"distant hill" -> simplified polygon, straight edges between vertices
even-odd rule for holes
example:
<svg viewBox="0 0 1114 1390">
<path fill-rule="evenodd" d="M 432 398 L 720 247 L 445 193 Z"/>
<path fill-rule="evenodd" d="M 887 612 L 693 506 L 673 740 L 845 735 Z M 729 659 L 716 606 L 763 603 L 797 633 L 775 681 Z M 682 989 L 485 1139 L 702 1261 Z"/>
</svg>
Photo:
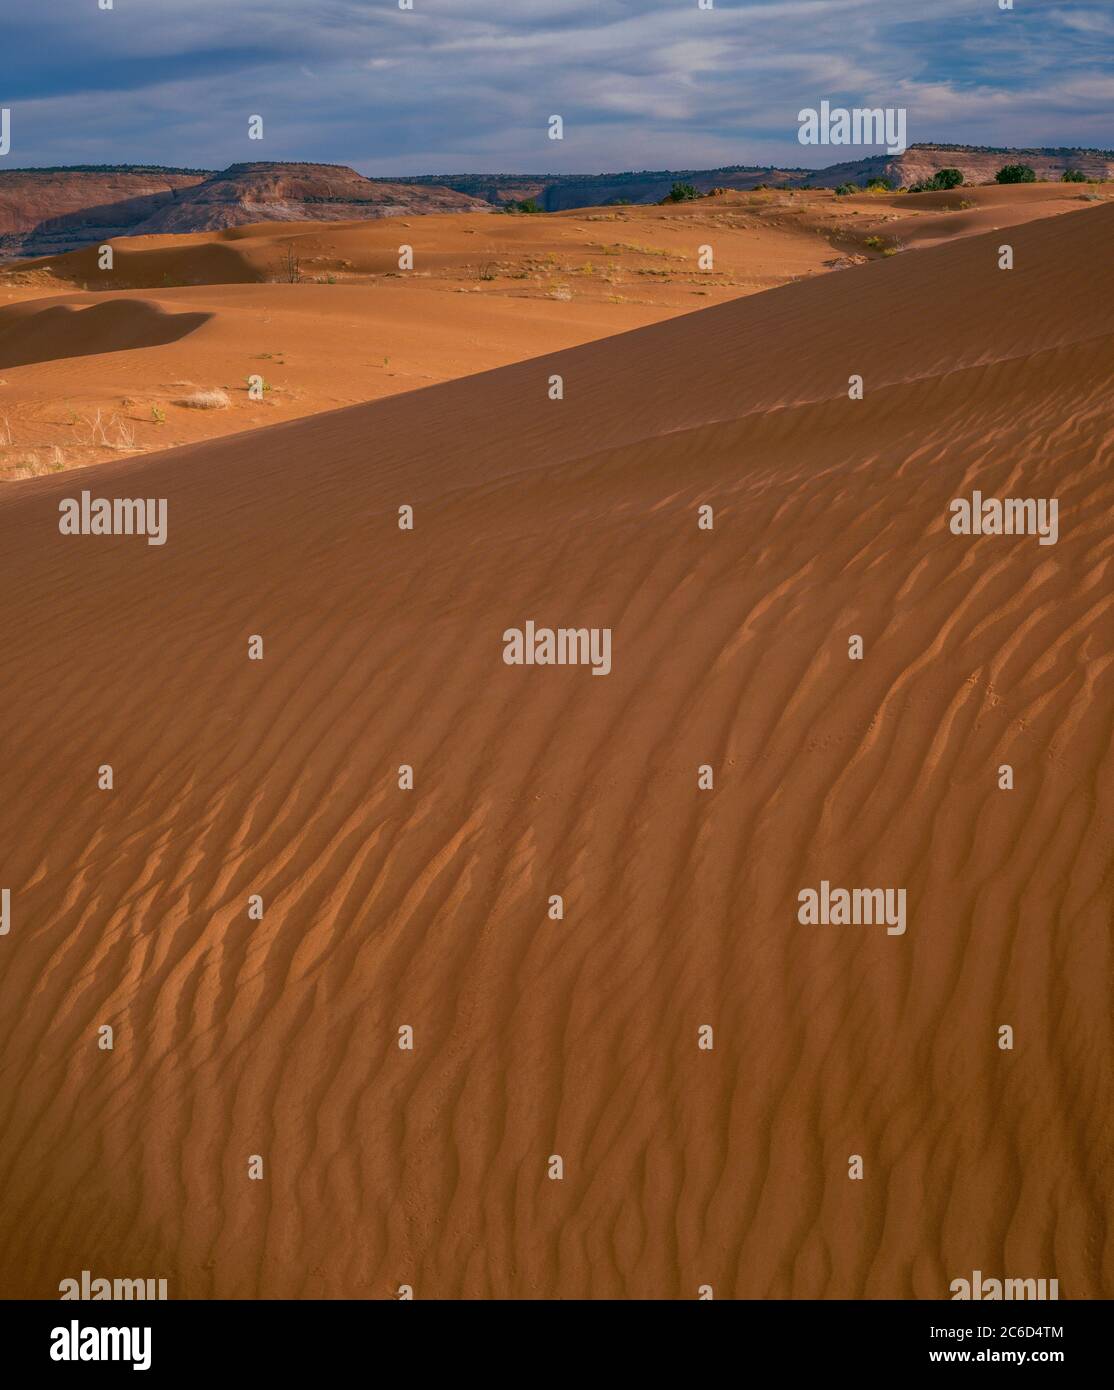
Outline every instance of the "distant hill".
<svg viewBox="0 0 1114 1390">
<path fill-rule="evenodd" d="M 1079 149 L 1013 149 L 921 143 L 899 156 L 877 155 L 816 170 L 739 165 L 707 170 L 661 170 L 592 175 L 437 175 L 388 179 L 368 178 L 344 165 L 282 162 L 240 163 L 218 172 L 157 166 L 117 165 L 0 170 L 0 258 L 43 256 L 69 251 L 114 237 L 203 231 L 267 221 L 340 220 L 467 211 L 491 211 L 532 197 L 546 211 L 628 202 L 642 204 L 659 202 L 679 180 L 706 192 L 715 187 L 746 189 L 765 184 L 775 187 L 830 187 L 884 176 L 901 188 L 930 177 L 939 167 L 958 167 L 968 183 L 990 183 L 1003 163 L 1030 163 L 1040 179 L 1057 180 L 1070 167 L 1092 178 L 1114 178 L 1114 151 Z"/>
<path fill-rule="evenodd" d="M 205 172 L 123 166 L 76 166 L 72 168 L 0 170 L 0 255 L 52 254 L 108 237 L 128 234 L 167 203 L 173 201 L 181 191 L 195 186 L 208 176 Z M 49 228 L 60 227 L 56 234 Z"/>
<path fill-rule="evenodd" d="M 1089 177 L 1114 178 L 1114 151 L 1074 149 L 1017 149 L 933 144 L 912 145 L 902 156 L 878 155 L 816 169 L 737 165 L 708 170 L 681 169 L 592 175 L 439 175 L 395 179 L 396 184 L 444 186 L 500 206 L 533 197 L 546 212 L 625 201 L 633 203 L 655 203 L 667 195 L 675 181 L 688 182 L 704 193 L 715 187 L 747 189 L 763 183 L 778 187 L 834 187 L 846 182 L 864 183 L 871 177 L 887 177 L 898 187 L 908 187 L 944 167 L 959 167 L 968 183 L 989 183 L 1004 164 L 1022 162 L 1032 165 L 1039 179 L 1058 180 L 1066 169 L 1077 169 Z"/>
<path fill-rule="evenodd" d="M 220 172 L 159 170 L 130 167 L 0 171 L 0 254 L 8 257 L 53 255 L 116 236 L 196 232 L 265 221 L 348 220 L 435 212 L 490 211 L 490 203 L 428 182 L 418 186 L 368 179 L 341 164 L 241 163 Z"/>
</svg>

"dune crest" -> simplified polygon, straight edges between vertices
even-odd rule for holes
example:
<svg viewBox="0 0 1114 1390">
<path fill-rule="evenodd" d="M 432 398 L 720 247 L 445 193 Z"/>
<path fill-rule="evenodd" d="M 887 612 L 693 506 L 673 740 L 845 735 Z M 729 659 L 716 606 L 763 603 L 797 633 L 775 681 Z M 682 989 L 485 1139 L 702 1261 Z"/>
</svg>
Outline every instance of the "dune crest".
<svg viewBox="0 0 1114 1390">
<path fill-rule="evenodd" d="M 86 305 L 64 302 L 19 304 L 0 309 L 0 369 L 41 362 L 160 346 L 179 341 L 209 320 L 210 314 L 166 311 L 162 306 L 139 298 Z"/>
</svg>

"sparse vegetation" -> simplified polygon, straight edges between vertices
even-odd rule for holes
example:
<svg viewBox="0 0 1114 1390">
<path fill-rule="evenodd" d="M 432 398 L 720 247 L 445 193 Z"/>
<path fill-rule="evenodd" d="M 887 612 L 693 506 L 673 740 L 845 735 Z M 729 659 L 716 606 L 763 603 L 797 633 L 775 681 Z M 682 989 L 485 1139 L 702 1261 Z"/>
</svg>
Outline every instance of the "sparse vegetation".
<svg viewBox="0 0 1114 1390">
<path fill-rule="evenodd" d="M 291 244 L 287 249 L 280 263 L 277 278 L 281 283 L 301 283 L 302 277 L 300 258 Z"/>
<path fill-rule="evenodd" d="M 543 210 L 533 196 L 522 200 L 504 205 L 504 212 L 514 215 L 523 214 L 528 215 L 541 213 Z"/>
<path fill-rule="evenodd" d="M 945 168 L 939 170 L 929 179 L 916 182 L 907 190 L 911 193 L 949 191 L 964 184 L 964 174 L 957 168 Z"/>
<path fill-rule="evenodd" d="M 231 404 L 231 399 L 226 391 L 220 388 L 200 389 L 186 396 L 174 399 L 172 403 L 177 406 L 195 409 L 208 410 L 228 408 Z"/>
<path fill-rule="evenodd" d="M 844 183 L 835 187 L 835 195 L 838 197 L 845 197 L 860 192 L 858 185 L 851 183 Z"/>
<path fill-rule="evenodd" d="M 57 445 L 50 445 L 42 448 L 17 450 L 10 453 L 6 446 L 0 445 L 0 473 L 6 480 L 17 480 L 42 476 L 48 473 L 61 471 L 65 468 L 66 460 L 62 449 Z"/>
<path fill-rule="evenodd" d="M 689 183 L 675 181 L 665 201 L 676 203 L 698 199 L 701 195 L 696 187 Z"/>
<path fill-rule="evenodd" d="M 1019 163 L 1003 166 L 995 176 L 995 181 L 999 184 L 1016 184 L 1036 182 L 1036 175 L 1034 169 L 1026 164 Z"/>
<path fill-rule="evenodd" d="M 163 424 L 166 420 L 166 415 L 164 410 L 157 404 L 152 404 L 151 409 L 151 417 L 153 422 L 157 424 Z"/>
<path fill-rule="evenodd" d="M 134 429 L 114 413 L 106 420 L 98 408 L 93 417 L 79 416 L 74 428 L 78 444 L 82 447 L 105 448 L 117 451 L 129 451 L 136 448 Z"/>
<path fill-rule="evenodd" d="M 1089 181 L 1086 175 L 1080 171 L 1075 169 L 1069 169 L 1064 171 L 1061 177 L 1061 181 L 1067 183 L 1086 183 Z"/>
</svg>

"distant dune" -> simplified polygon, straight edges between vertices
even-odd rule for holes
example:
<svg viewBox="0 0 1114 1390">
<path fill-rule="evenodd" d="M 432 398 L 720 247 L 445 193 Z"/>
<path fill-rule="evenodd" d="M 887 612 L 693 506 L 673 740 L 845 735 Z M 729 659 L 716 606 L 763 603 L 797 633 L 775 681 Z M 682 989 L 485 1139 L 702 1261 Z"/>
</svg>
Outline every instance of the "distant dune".
<svg viewBox="0 0 1114 1390">
<path fill-rule="evenodd" d="M 1070 184 L 959 189 L 946 194 L 837 196 L 825 191 L 733 191 L 683 204 L 510 217 L 468 213 L 370 220 L 263 223 L 204 232 L 113 239 L 111 269 L 96 246 L 23 264 L 0 276 L 0 482 L 258 427 L 504 365 L 635 328 L 706 305 L 991 230 L 1087 207 L 1112 195 Z M 399 270 L 400 244 L 414 247 L 413 270 Z M 253 373 L 266 384 L 261 398 L 248 395 Z M 197 410 L 198 399 L 220 402 L 219 409 Z"/>
<path fill-rule="evenodd" d="M 0 317 L 0 369 L 66 358 L 155 347 L 177 341 L 207 321 L 209 315 L 185 313 L 171 314 L 143 301 L 117 300 L 85 307 L 65 303 L 42 305 L 41 301 L 15 306 Z"/>
<path fill-rule="evenodd" d="M 80 1271 L 167 1279 L 171 1298 L 320 1296 L 578 1298 L 841 1297 L 938 1299 L 971 1270 L 1058 1279 L 1062 1298 L 1111 1297 L 1114 1256 L 1104 1235 L 1113 1164 L 1109 1142 L 1114 682 L 1111 380 L 1114 207 L 1079 208 L 1009 227 L 1015 269 L 1000 271 L 997 230 L 851 266 L 421 390 L 148 456 L 0 487 L 3 566 L 0 883 L 11 890 L 11 933 L 0 938 L 1 1286 L 7 1295 L 49 1297 Z M 503 633 L 527 622 L 612 630 L 612 671 L 505 665 Z M 800 924 L 797 893 L 820 883 L 906 887 L 908 930 Z M 58 534 L 59 502 L 77 492 L 167 500 L 167 541 Z M 1059 499 L 1060 539 L 951 534 L 949 505 L 972 494 Z"/>
</svg>

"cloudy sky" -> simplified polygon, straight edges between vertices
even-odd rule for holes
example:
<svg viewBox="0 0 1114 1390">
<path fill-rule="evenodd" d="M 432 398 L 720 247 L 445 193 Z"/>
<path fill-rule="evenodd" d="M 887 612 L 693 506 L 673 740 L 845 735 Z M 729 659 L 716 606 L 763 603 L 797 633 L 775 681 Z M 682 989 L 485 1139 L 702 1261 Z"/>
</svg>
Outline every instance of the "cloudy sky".
<svg viewBox="0 0 1114 1390">
<path fill-rule="evenodd" d="M 824 165 L 842 153 L 797 143 L 797 111 L 826 99 L 837 105 L 906 107 L 909 139 L 1000 145 L 1114 145 L 1114 0 L 1017 0 L 1008 14 L 991 0 L 717 0 L 709 12 L 692 0 L 413 0 L 413 10 L 399 10 L 399 0 L 119 0 L 106 12 L 93 0 L 8 0 L 3 13 L 0 104 L 11 109 L 11 150 L 0 167 L 133 162 L 216 168 L 241 160 L 274 159 L 347 163 L 371 175 L 449 172 L 576 172 L 753 164 Z M 547 119 L 557 112 L 566 124 L 562 143 L 547 139 Z M 264 116 L 264 141 L 248 141 L 248 117 Z"/>
</svg>

